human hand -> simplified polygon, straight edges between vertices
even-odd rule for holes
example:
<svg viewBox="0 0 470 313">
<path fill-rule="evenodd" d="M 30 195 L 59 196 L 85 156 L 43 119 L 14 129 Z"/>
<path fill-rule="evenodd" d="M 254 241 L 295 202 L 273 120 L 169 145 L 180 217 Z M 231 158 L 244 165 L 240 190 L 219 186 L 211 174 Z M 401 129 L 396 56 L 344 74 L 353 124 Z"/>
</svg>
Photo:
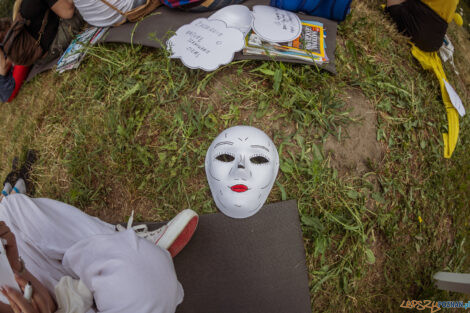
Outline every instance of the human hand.
<svg viewBox="0 0 470 313">
<path fill-rule="evenodd" d="M 3 48 L 1 48 L 0 51 L 0 75 L 5 76 L 9 71 L 11 67 L 11 61 L 7 59 L 3 51 Z"/>
<path fill-rule="evenodd" d="M 55 312 L 55 304 L 51 308 L 50 296 L 47 291 L 39 289 L 33 289 L 32 299 L 29 301 L 25 298 L 24 298 L 23 294 L 12 288 L 8 286 L 0 287 L 0 292 L 9 300 L 11 308 L 14 313 L 50 313 Z M 16 280 L 18 283 L 23 293 L 27 282 L 26 280 L 18 275 L 15 275 Z"/>
<path fill-rule="evenodd" d="M 17 273 L 21 271 L 23 267 L 19 259 L 18 251 L 14 234 L 10 230 L 8 226 L 2 221 L 0 221 L 0 237 L 7 241 L 5 248 L 6 254 L 11 267 L 12 267 L 13 271 Z"/>
</svg>

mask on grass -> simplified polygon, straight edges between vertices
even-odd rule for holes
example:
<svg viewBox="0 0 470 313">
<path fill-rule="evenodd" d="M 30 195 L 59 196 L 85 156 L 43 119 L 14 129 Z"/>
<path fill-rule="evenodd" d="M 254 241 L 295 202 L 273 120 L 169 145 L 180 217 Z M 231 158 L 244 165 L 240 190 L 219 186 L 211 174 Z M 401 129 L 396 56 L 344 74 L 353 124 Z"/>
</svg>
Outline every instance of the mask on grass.
<svg viewBox="0 0 470 313">
<path fill-rule="evenodd" d="M 271 190 L 277 175 L 279 166 L 279 158 L 277 150 L 273 142 L 262 130 L 249 126 L 236 126 L 225 130 L 215 138 L 207 151 L 205 161 L 205 169 L 210 188 L 217 207 L 226 215 L 233 218 L 248 218 L 258 212 L 265 202 Z"/>
</svg>

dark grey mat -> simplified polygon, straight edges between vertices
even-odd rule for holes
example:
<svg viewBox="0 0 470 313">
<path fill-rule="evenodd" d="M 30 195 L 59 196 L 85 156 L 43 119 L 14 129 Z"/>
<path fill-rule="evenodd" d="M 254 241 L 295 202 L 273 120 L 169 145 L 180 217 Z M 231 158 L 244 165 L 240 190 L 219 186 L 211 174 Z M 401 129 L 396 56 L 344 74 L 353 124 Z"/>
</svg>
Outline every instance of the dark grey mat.
<svg viewBox="0 0 470 313">
<path fill-rule="evenodd" d="M 102 39 L 102 42 L 132 43 L 157 48 L 161 48 L 161 44 L 165 45 L 169 32 L 175 31 L 180 27 L 191 22 L 197 18 L 209 16 L 215 12 L 193 13 L 175 9 L 170 9 L 165 6 L 161 6 L 154 13 L 138 23 L 127 23 L 118 27 L 111 28 L 107 35 Z M 333 21 L 319 17 L 315 17 L 299 13 L 298 15 L 301 19 L 317 21 L 323 23 L 327 33 L 326 42 L 327 47 L 326 51 L 330 61 L 326 64 L 318 65 L 318 67 L 336 75 L 335 59 L 335 55 L 337 28 L 337 23 Z M 308 62 L 299 60 L 293 60 L 284 58 L 263 56 L 247 56 L 238 51 L 235 55 L 234 60 L 250 59 L 255 60 L 274 60 L 293 63 L 299 63 L 308 64 L 315 66 Z M 35 65 L 30 72 L 27 79 L 27 82 L 37 75 L 56 66 L 58 59 L 48 64 L 40 65 Z M 251 7 L 260 4 L 269 5 L 269 0 L 248 0 L 242 4 Z"/>
<path fill-rule="evenodd" d="M 245 219 L 233 219 L 219 213 L 200 216 L 199 226 L 192 240 L 174 260 L 176 271 L 185 293 L 184 301 L 177 309 L 176 313 L 310 313 L 311 309 L 305 255 L 296 201 L 292 200 L 264 206 L 255 216 Z M 151 229 L 158 227 L 161 223 L 148 224 Z"/>
<path fill-rule="evenodd" d="M 161 44 L 165 45 L 169 31 L 175 31 L 180 27 L 191 22 L 196 19 L 202 17 L 208 17 L 215 12 L 191 13 L 180 10 L 170 9 L 164 6 L 162 6 L 156 10 L 154 15 L 147 17 L 136 25 L 135 23 L 129 23 L 116 28 L 112 28 L 102 41 L 107 42 L 118 42 L 131 43 L 160 48 Z M 298 14 L 300 19 L 318 21 L 324 24 L 327 34 L 326 40 L 327 50 L 327 56 L 331 59 L 328 64 L 319 65 L 317 66 L 336 75 L 335 59 L 335 55 L 337 28 L 337 23 L 327 19 L 302 14 Z M 264 60 L 270 60 L 272 59 L 286 62 L 312 64 L 308 62 L 299 60 L 294 60 L 283 58 L 274 58 L 266 56 L 248 56 L 244 55 L 240 52 L 235 54 L 235 60 L 249 59 Z M 255 5 L 269 5 L 269 0 L 249 0 L 242 3 L 250 8 Z"/>
<path fill-rule="evenodd" d="M 436 286 L 438 289 L 468 294 L 470 295 L 470 274 L 460 273 L 442 272 L 438 272 L 433 277 L 436 281 Z"/>
<path fill-rule="evenodd" d="M 26 79 L 26 83 L 27 82 L 31 80 L 37 75 L 41 73 L 49 70 L 56 67 L 57 64 L 60 58 L 56 58 L 58 59 L 53 60 L 48 63 L 43 64 L 41 65 L 35 64 L 31 69 Z"/>
</svg>

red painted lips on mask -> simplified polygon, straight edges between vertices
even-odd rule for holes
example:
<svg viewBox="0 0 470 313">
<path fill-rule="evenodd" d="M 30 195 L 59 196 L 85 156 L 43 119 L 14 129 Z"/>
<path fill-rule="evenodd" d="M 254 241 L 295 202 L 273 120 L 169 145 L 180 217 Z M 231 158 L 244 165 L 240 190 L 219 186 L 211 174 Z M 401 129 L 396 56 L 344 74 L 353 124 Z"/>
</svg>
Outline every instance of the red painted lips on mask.
<svg viewBox="0 0 470 313">
<path fill-rule="evenodd" d="M 235 185 L 231 187 L 230 187 L 232 191 L 237 192 L 244 192 L 248 190 L 248 187 L 246 185 L 238 184 L 239 185 Z"/>
</svg>

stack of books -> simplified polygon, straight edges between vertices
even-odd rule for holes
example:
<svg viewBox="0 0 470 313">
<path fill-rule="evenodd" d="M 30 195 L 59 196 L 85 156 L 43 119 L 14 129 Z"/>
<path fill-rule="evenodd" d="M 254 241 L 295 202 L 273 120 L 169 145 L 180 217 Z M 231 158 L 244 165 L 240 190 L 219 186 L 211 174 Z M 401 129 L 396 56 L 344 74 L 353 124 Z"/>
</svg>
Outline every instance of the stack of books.
<svg viewBox="0 0 470 313">
<path fill-rule="evenodd" d="M 302 31 L 299 37 L 292 41 L 283 43 L 274 43 L 266 41 L 252 30 L 247 35 L 245 39 L 245 46 L 243 50 L 243 55 L 263 55 L 296 59 L 298 59 L 317 64 L 329 63 L 329 60 L 326 54 L 326 42 L 325 44 L 326 33 L 322 23 L 311 21 L 301 21 Z"/>
</svg>

